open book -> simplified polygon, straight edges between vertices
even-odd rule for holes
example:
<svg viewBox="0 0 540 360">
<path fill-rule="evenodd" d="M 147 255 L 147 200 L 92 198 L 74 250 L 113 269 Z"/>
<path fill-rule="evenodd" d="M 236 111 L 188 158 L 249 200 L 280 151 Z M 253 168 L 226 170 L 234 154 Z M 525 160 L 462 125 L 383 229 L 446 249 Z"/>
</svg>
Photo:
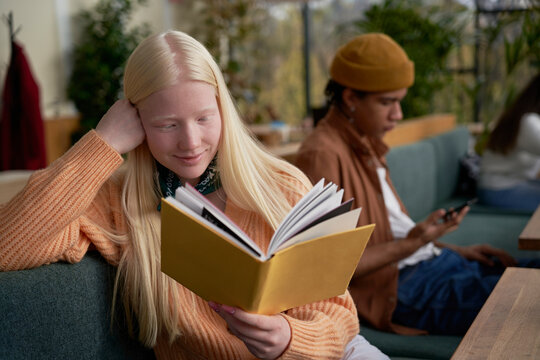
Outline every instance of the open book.
<svg viewBox="0 0 540 360">
<path fill-rule="evenodd" d="M 325 186 L 322 178 L 293 208 L 276 230 L 265 252 L 237 226 L 229 218 L 189 184 L 176 190 L 175 197 L 168 197 L 162 201 L 162 232 L 161 270 L 204 299 L 238 307 L 251 312 L 269 314 L 343 294 L 347 287 L 374 227 L 374 224 L 356 228 L 361 209 L 351 209 L 352 199 L 342 203 L 343 190 L 338 190 L 336 185 L 330 182 Z"/>
</svg>

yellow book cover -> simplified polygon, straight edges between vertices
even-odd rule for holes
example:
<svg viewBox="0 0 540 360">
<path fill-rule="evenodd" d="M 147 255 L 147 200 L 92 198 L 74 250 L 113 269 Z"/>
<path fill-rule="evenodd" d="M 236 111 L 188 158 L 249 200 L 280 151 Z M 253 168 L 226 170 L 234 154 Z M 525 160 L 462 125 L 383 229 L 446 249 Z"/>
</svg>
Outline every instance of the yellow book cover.
<svg viewBox="0 0 540 360">
<path fill-rule="evenodd" d="M 341 196 L 336 196 L 331 206 L 315 217 L 319 219 L 307 227 L 301 224 L 267 254 L 250 248 L 218 226 L 207 221 L 200 214 L 205 211 L 199 208 L 195 210 L 171 197 L 162 200 L 161 255 L 161 265 L 162 271 L 204 299 L 244 309 L 249 312 L 264 314 L 274 314 L 291 308 L 337 296 L 344 293 L 374 228 L 374 224 L 356 228 L 360 209 L 350 210 L 349 202 L 341 204 Z M 308 198 L 304 203 L 300 202 L 295 208 L 303 208 L 310 212 L 314 212 L 313 208 L 305 204 L 313 204 L 313 199 Z M 295 225 L 297 221 L 291 216 L 283 220 Z M 332 213 L 337 204 L 340 211 Z M 214 213 L 220 218 L 226 215 Z M 349 208 L 340 206 L 349 203 Z"/>
</svg>

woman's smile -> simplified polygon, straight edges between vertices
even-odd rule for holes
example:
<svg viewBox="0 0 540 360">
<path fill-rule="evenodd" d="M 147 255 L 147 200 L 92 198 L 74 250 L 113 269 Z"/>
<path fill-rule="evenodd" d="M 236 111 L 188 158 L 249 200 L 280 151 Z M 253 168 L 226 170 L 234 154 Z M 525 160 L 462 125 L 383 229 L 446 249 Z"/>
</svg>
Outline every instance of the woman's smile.
<svg viewBox="0 0 540 360">
<path fill-rule="evenodd" d="M 200 153 L 195 155 L 175 155 L 174 157 L 178 159 L 182 163 L 187 166 L 193 166 L 197 165 L 202 158 L 204 151 Z"/>
</svg>

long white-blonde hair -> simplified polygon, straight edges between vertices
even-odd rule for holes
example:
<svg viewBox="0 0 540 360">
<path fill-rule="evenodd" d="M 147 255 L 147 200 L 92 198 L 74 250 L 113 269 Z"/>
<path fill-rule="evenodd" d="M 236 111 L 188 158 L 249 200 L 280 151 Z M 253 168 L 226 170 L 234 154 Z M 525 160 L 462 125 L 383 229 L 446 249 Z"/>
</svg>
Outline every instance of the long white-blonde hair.
<svg viewBox="0 0 540 360">
<path fill-rule="evenodd" d="M 217 165 L 222 186 L 229 200 L 241 207 L 261 214 L 274 229 L 291 207 L 283 193 L 284 188 L 293 188 L 292 181 L 300 182 L 308 189 L 311 185 L 306 176 L 297 168 L 265 151 L 252 136 L 240 118 L 218 66 L 205 47 L 187 34 L 177 31 L 169 31 L 150 37 L 141 42 L 128 59 L 124 76 L 124 91 L 127 98 L 135 105 L 154 92 L 187 80 L 203 81 L 215 87 L 222 120 L 222 133 L 218 150 Z M 128 321 L 134 314 L 138 323 L 139 338 L 146 346 L 154 346 L 158 335 L 162 331 L 169 333 L 171 342 L 183 333 L 178 324 L 178 316 L 181 311 L 176 282 L 160 271 L 160 217 L 156 207 L 162 195 L 159 188 L 154 159 L 145 142 L 144 143 L 129 153 L 123 169 L 124 177 L 122 198 L 125 213 L 128 220 L 128 241 L 125 245 L 125 251 L 119 264 L 114 294 L 121 294 Z"/>
</svg>

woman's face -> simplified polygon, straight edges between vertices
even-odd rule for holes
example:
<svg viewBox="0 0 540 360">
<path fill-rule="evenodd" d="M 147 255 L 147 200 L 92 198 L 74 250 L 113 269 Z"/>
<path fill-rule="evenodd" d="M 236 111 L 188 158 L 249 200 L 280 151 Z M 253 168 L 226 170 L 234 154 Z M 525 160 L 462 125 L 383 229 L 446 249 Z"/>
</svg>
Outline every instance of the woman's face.
<svg viewBox="0 0 540 360">
<path fill-rule="evenodd" d="M 181 81 L 180 83 L 154 93 L 141 101 L 137 107 L 146 135 L 146 140 L 151 153 L 157 161 L 172 171 L 181 179 L 195 186 L 217 152 L 221 134 L 222 122 L 214 87 L 206 83 L 198 81 Z"/>
</svg>

